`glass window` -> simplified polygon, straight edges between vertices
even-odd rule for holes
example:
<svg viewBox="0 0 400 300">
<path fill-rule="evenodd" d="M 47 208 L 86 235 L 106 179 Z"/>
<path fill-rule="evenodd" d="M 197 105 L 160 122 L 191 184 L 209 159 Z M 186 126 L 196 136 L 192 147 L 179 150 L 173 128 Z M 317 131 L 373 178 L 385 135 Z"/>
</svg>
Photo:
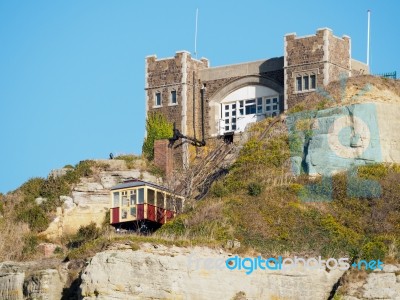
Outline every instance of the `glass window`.
<svg viewBox="0 0 400 300">
<path fill-rule="evenodd" d="M 269 107 L 268 105 L 266 108 L 266 111 L 270 111 L 271 109 L 270 105 Z"/>
<path fill-rule="evenodd" d="M 271 103 L 271 99 L 266 99 L 266 104 L 270 104 Z"/>
<path fill-rule="evenodd" d="M 229 130 L 229 126 L 225 126 L 225 130 L 228 131 Z"/>
<path fill-rule="evenodd" d="M 302 78 L 301 76 L 296 78 L 297 86 L 297 91 L 302 91 Z"/>
<path fill-rule="evenodd" d="M 249 99 L 251 100 L 246 100 L 246 105 L 253 104 L 255 104 L 255 99 Z"/>
<path fill-rule="evenodd" d="M 122 209 L 121 214 L 121 219 L 127 219 L 128 212 L 127 209 Z"/>
<path fill-rule="evenodd" d="M 114 192 L 113 195 L 113 206 L 115 207 L 119 207 L 119 192 Z"/>
<path fill-rule="evenodd" d="M 232 130 L 236 130 L 236 124 L 232 124 Z"/>
<path fill-rule="evenodd" d="M 122 206 L 128 206 L 129 205 L 129 201 L 127 196 L 125 195 L 123 195 L 122 198 Z"/>
<path fill-rule="evenodd" d="M 165 208 L 164 207 L 164 194 L 161 192 L 157 192 L 157 207 Z"/>
<path fill-rule="evenodd" d="M 236 123 L 236 118 L 232 118 L 231 122 L 232 120 L 232 124 Z"/>
<path fill-rule="evenodd" d="M 252 105 L 247 105 L 246 108 L 246 115 L 251 114 L 255 114 L 256 112 L 256 105 L 254 104 Z"/>
<path fill-rule="evenodd" d="M 131 192 L 130 190 L 130 201 L 131 203 L 129 204 L 133 205 L 136 205 L 136 190 L 132 190 Z"/>
<path fill-rule="evenodd" d="M 152 189 L 148 188 L 147 191 L 147 203 L 151 205 L 155 205 L 155 191 Z"/>
<path fill-rule="evenodd" d="M 139 204 L 143 204 L 144 202 L 144 188 L 140 188 L 139 190 L 138 188 L 138 197 L 137 201 L 138 199 L 137 203 Z"/>
<path fill-rule="evenodd" d="M 311 89 L 316 89 L 316 75 L 310 75 L 311 87 Z"/>
<path fill-rule="evenodd" d="M 177 102 L 177 96 L 176 91 L 171 91 L 171 104 L 176 104 Z"/>
<path fill-rule="evenodd" d="M 225 105 L 225 110 L 229 110 L 229 105 Z"/>
<path fill-rule="evenodd" d="M 225 117 L 229 117 L 229 112 L 225 112 Z"/>
<path fill-rule="evenodd" d="M 240 110 L 239 108 L 239 115 L 243 115 L 244 113 L 244 111 L 242 107 Z"/>
<path fill-rule="evenodd" d="M 273 105 L 273 110 L 277 110 L 278 109 L 277 105 Z"/>
<path fill-rule="evenodd" d="M 161 93 L 159 92 L 157 92 L 155 96 L 155 106 L 161 106 Z"/>
<path fill-rule="evenodd" d="M 232 112 L 232 116 L 236 116 L 236 110 L 235 110 L 233 111 Z"/>
<path fill-rule="evenodd" d="M 242 108 L 244 104 L 244 101 L 239 101 L 240 106 L 239 104 L 239 106 Z"/>
<path fill-rule="evenodd" d="M 235 110 L 236 108 L 236 104 L 232 104 L 232 110 Z"/>
<path fill-rule="evenodd" d="M 173 200 L 171 196 L 169 195 L 167 195 L 166 202 L 167 202 L 166 205 L 166 209 L 169 210 L 173 210 Z"/>
<path fill-rule="evenodd" d="M 273 98 L 273 103 L 278 103 L 278 99 L 277 98 Z"/>
<path fill-rule="evenodd" d="M 258 114 L 262 113 L 262 106 L 257 106 L 257 112 Z"/>
<path fill-rule="evenodd" d="M 136 206 L 132 207 L 130 209 L 130 215 L 134 217 L 136 217 Z"/>
<path fill-rule="evenodd" d="M 262 98 L 257 98 L 257 105 L 262 105 Z"/>
<path fill-rule="evenodd" d="M 229 124 L 229 119 L 225 119 L 225 124 Z"/>
<path fill-rule="evenodd" d="M 305 76 L 303 77 L 304 81 L 304 90 L 309 90 L 309 77 L 307 76 Z"/>
</svg>

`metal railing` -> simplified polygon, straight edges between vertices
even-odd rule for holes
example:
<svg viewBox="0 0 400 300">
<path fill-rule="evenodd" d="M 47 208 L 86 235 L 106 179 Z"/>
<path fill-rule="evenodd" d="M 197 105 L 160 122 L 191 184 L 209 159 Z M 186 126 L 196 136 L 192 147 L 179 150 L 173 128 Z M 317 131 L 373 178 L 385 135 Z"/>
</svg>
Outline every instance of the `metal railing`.
<svg viewBox="0 0 400 300">
<path fill-rule="evenodd" d="M 395 70 L 394 72 L 389 72 L 380 74 L 376 74 L 373 76 L 377 76 L 385 78 L 397 79 L 397 75 Z"/>
</svg>

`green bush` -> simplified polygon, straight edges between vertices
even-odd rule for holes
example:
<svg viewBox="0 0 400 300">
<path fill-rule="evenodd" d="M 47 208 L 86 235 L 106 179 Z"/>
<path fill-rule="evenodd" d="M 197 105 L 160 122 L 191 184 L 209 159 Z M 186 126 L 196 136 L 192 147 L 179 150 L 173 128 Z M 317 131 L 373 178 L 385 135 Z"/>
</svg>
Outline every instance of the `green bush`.
<svg viewBox="0 0 400 300">
<path fill-rule="evenodd" d="M 36 234 L 35 234 L 30 233 L 25 236 L 24 237 L 23 242 L 24 240 L 24 246 L 22 252 L 22 253 L 24 256 L 28 256 L 36 253 L 39 242 L 38 238 Z"/>
<path fill-rule="evenodd" d="M 50 221 L 44 210 L 39 206 L 35 204 L 27 205 L 22 204 L 17 207 L 17 220 L 22 221 L 28 224 L 31 230 L 35 232 L 39 232 L 45 230 L 48 226 L 49 225 Z"/>
<path fill-rule="evenodd" d="M 378 259 L 383 260 L 385 257 L 388 250 L 388 248 L 383 242 L 377 241 L 372 241 L 363 245 L 361 253 L 361 259 L 370 260 L 376 260 Z"/>
<path fill-rule="evenodd" d="M 261 194 L 262 190 L 262 185 L 258 183 L 254 182 L 253 182 L 249 184 L 247 188 L 248 190 L 248 194 L 251 196 L 257 196 Z"/>
<path fill-rule="evenodd" d="M 167 120 L 165 116 L 159 113 L 151 113 L 148 117 L 146 122 L 146 126 L 147 136 L 144 141 L 142 149 L 144 156 L 150 160 L 154 160 L 154 142 L 155 140 L 172 138 L 173 134 L 173 125 L 169 122 Z"/>
<path fill-rule="evenodd" d="M 222 180 L 218 180 L 212 184 L 211 190 L 210 190 L 212 194 L 216 197 L 223 197 L 230 193 L 226 186 Z"/>
</svg>

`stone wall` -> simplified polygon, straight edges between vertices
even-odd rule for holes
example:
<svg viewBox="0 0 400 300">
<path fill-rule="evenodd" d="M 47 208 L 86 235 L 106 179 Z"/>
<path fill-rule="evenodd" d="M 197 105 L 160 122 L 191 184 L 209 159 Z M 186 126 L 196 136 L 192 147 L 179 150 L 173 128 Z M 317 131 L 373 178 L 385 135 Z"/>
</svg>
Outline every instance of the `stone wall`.
<svg viewBox="0 0 400 300">
<path fill-rule="evenodd" d="M 349 36 L 343 36 L 343 38 L 339 38 L 333 35 L 332 30 L 325 28 L 317 30 L 315 35 L 300 37 L 296 37 L 296 34 L 289 34 L 285 36 L 285 96 L 287 104 L 287 108 L 291 108 L 304 99 L 312 91 L 296 91 L 296 77 L 305 74 L 316 74 L 316 88 L 326 86 L 329 82 L 339 80 L 342 73 L 351 76 L 351 59 L 350 55 L 351 43 Z"/>
</svg>

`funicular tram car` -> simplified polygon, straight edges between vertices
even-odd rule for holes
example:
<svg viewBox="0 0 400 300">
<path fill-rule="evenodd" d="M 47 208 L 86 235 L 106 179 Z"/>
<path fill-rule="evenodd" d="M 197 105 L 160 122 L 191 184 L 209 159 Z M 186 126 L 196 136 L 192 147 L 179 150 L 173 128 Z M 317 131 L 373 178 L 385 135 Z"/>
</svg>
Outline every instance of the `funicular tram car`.
<svg viewBox="0 0 400 300">
<path fill-rule="evenodd" d="M 122 229 L 137 230 L 143 227 L 150 231 L 154 231 L 170 220 L 174 218 L 178 213 L 182 212 L 184 202 L 184 198 L 175 194 L 164 187 L 148 182 L 135 179 L 128 180 L 111 188 L 111 193 L 110 224 L 114 226 L 117 230 Z"/>
</svg>

